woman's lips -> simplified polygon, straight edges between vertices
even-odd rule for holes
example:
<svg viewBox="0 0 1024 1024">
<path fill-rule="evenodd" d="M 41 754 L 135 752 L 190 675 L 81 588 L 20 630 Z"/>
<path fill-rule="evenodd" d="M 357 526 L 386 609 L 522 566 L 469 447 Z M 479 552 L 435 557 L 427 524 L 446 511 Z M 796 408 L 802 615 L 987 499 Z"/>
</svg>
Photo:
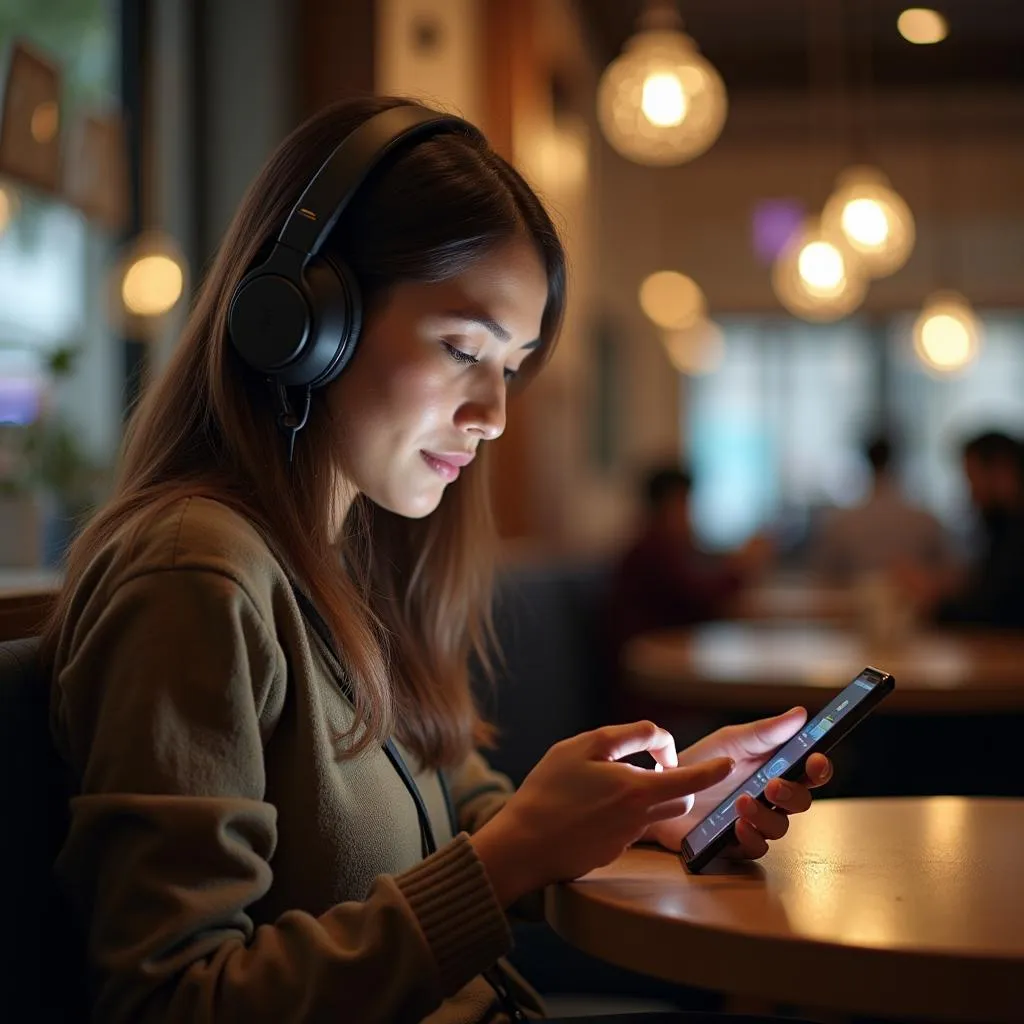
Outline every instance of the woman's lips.
<svg viewBox="0 0 1024 1024">
<path fill-rule="evenodd" d="M 421 450 L 421 455 L 428 466 L 449 482 L 458 478 L 461 468 L 471 462 L 474 456 L 470 453 L 437 453 Z"/>
</svg>

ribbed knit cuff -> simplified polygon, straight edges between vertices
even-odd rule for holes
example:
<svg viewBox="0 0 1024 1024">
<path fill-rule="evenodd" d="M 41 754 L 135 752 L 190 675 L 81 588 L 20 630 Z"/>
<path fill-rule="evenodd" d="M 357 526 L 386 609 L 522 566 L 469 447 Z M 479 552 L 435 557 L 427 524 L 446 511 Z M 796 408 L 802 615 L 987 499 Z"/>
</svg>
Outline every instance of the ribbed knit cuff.
<svg viewBox="0 0 1024 1024">
<path fill-rule="evenodd" d="M 479 860 L 467 834 L 462 832 L 451 842 L 413 868 L 395 877 L 395 882 L 417 917 L 438 966 L 442 989 L 447 997 L 490 966 L 511 948 L 511 935 L 505 913 L 498 901 L 483 864 Z"/>
</svg>

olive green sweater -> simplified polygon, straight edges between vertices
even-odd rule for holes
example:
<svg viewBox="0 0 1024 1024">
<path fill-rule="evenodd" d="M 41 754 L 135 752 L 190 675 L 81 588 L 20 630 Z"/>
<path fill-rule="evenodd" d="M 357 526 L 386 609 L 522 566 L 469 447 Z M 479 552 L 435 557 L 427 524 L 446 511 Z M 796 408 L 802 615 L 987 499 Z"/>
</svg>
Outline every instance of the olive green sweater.
<svg viewBox="0 0 1024 1024">
<path fill-rule="evenodd" d="M 352 708 L 338 687 L 335 659 L 300 614 L 284 570 L 255 529 L 231 509 L 205 498 L 190 498 L 173 506 L 128 546 L 115 541 L 96 558 L 78 586 L 60 638 L 55 665 L 52 722 L 56 743 L 80 783 L 57 870 L 86 931 L 95 988 L 95 1019 L 105 1022 L 413 1022 L 448 1024 L 504 1020 L 490 986 L 480 977 L 511 945 L 507 919 L 467 836 L 502 806 L 512 787 L 475 753 L 447 776 L 462 832 L 452 838 L 439 781 L 403 751 L 430 813 L 439 851 L 423 861 L 415 803 L 383 751 L 375 747 L 356 759 L 339 760 L 334 738 L 352 723 Z"/>
</svg>

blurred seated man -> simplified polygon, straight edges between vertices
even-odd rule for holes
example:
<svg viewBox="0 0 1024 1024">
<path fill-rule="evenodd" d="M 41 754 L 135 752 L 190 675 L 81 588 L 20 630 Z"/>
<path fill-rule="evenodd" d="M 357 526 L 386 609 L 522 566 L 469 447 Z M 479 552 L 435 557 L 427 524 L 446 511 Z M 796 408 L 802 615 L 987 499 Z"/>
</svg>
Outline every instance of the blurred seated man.
<svg viewBox="0 0 1024 1024">
<path fill-rule="evenodd" d="M 1024 459 L 1020 442 L 1002 433 L 988 432 L 973 438 L 963 447 L 963 467 L 973 503 L 979 515 L 982 534 L 980 551 L 967 572 L 926 572 L 909 565 L 900 566 L 894 578 L 921 612 L 937 622 L 981 627 L 1024 628 Z"/>
<path fill-rule="evenodd" d="M 691 525 L 692 476 L 675 466 L 656 470 L 649 475 L 645 488 L 647 511 L 643 528 L 613 570 L 607 608 L 606 637 L 613 666 L 618 666 L 622 648 L 632 637 L 647 631 L 684 626 L 723 617 L 740 588 L 767 565 L 773 551 L 772 543 L 762 536 L 755 537 L 737 552 L 723 556 L 711 556 L 697 549 Z"/>
<path fill-rule="evenodd" d="M 927 571 L 943 571 L 951 568 L 951 549 L 945 530 L 935 516 L 910 502 L 902 493 L 893 471 L 894 445 L 887 437 L 877 437 L 863 451 L 872 471 L 871 491 L 866 501 L 857 507 L 832 511 L 824 521 L 813 555 L 815 569 L 830 581 L 837 583 L 851 583 L 862 577 L 886 571 L 897 565 L 907 564 Z"/>
</svg>

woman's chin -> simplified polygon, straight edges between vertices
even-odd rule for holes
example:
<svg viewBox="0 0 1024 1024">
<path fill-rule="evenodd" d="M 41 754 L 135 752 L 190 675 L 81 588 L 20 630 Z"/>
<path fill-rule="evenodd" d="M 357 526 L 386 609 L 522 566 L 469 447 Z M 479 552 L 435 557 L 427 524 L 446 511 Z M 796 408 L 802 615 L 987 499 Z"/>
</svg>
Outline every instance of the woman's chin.
<svg viewBox="0 0 1024 1024">
<path fill-rule="evenodd" d="M 444 492 L 444 487 L 437 487 L 430 490 L 424 489 L 414 493 L 394 494 L 388 496 L 388 500 L 375 500 L 376 504 L 401 517 L 412 519 L 422 519 L 434 512 L 438 507 Z"/>
</svg>

